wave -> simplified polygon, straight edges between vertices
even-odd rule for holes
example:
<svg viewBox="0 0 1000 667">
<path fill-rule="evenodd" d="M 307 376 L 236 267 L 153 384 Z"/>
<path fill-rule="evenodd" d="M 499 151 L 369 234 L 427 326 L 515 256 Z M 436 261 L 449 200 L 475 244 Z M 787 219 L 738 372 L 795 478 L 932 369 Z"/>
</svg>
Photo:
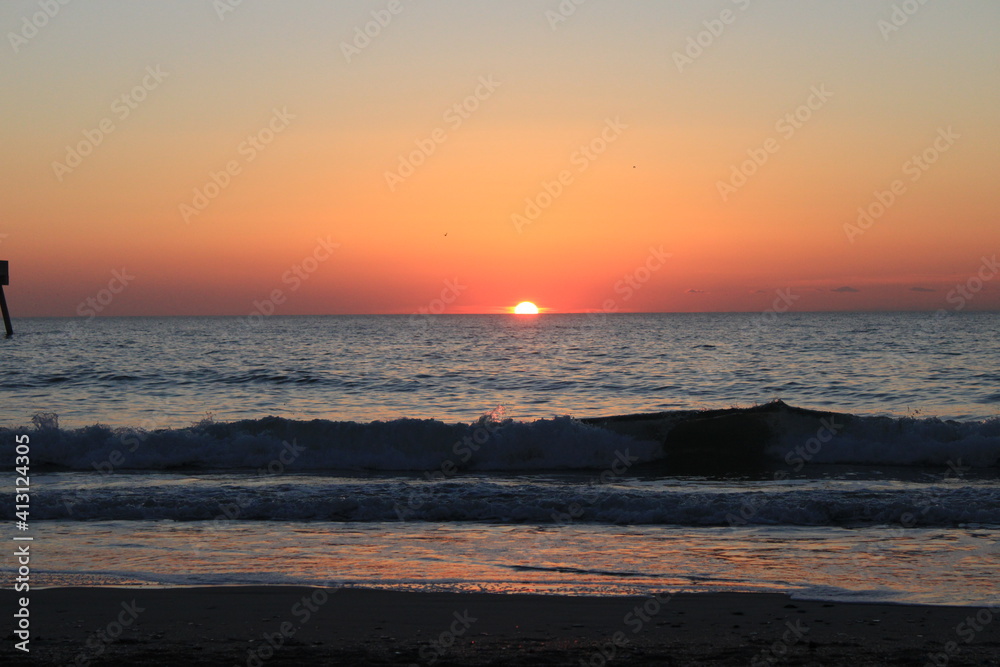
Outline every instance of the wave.
<svg viewBox="0 0 1000 667">
<path fill-rule="evenodd" d="M 17 429 L 0 428 L 0 441 L 12 442 L 16 434 L 27 433 L 31 439 L 32 467 L 79 470 L 264 469 L 282 471 L 337 470 L 440 471 L 445 477 L 460 471 L 629 470 L 668 474 L 702 468 L 741 471 L 750 466 L 767 466 L 795 473 L 807 465 L 827 463 L 860 465 L 996 467 L 1000 462 L 1000 419 L 963 422 L 925 418 L 870 417 L 792 408 L 778 401 L 760 406 L 723 410 L 683 411 L 589 419 L 562 417 L 525 422 L 514 421 L 495 411 L 470 424 L 449 424 L 433 419 L 401 419 L 366 423 L 324 420 L 300 421 L 273 416 L 225 423 L 204 422 L 184 428 L 152 430 L 95 425 L 74 429 L 58 429 L 52 416 L 36 416 L 34 427 Z"/>
<path fill-rule="evenodd" d="M 759 483 L 755 490 L 707 490 L 663 485 L 652 487 L 619 483 L 539 482 L 518 484 L 515 491 L 509 482 L 467 478 L 432 481 L 415 479 L 307 480 L 286 476 L 263 483 L 253 477 L 188 483 L 170 479 L 139 483 L 133 476 L 104 487 L 44 488 L 33 497 L 32 517 L 45 520 L 200 521 L 292 521 L 365 522 L 399 521 L 571 524 L 664 525 L 708 527 L 777 526 L 886 526 L 898 529 L 967 526 L 1000 526 L 1000 488 L 984 483 L 959 486 L 947 481 L 899 489 L 814 488 L 777 489 Z"/>
<path fill-rule="evenodd" d="M 792 407 L 779 400 L 753 407 L 695 411 L 691 410 L 585 419 L 584 423 L 597 426 L 644 441 L 659 442 L 663 448 L 663 460 L 668 470 L 740 470 L 756 466 L 780 467 L 794 473 L 811 464 L 836 464 L 894 466 L 935 466 L 988 468 L 1000 466 L 1000 418 L 963 422 L 933 418 L 865 416 Z"/>
<path fill-rule="evenodd" d="M 782 437 L 780 443 L 770 446 L 767 451 L 770 456 L 797 467 L 810 462 L 876 465 L 926 465 L 952 468 L 961 467 L 987 468 L 1000 466 L 1000 418 L 971 422 L 962 422 L 932 418 L 908 418 L 864 417 L 843 422 L 843 428 L 826 444 L 815 433 L 805 437 L 788 434 Z"/>
<path fill-rule="evenodd" d="M 321 470 L 441 471 L 445 475 L 461 471 L 483 471 L 557 469 L 574 470 L 606 467 L 618 457 L 626 457 L 631 463 L 652 461 L 663 456 L 658 443 L 642 442 L 566 417 L 520 422 L 502 418 L 502 413 L 492 411 L 471 424 L 451 424 L 429 419 L 401 419 L 366 423 L 322 420 L 300 421 L 276 417 L 221 423 L 207 421 L 185 428 L 152 430 L 95 425 L 76 429 L 53 428 L 54 416 L 36 419 L 36 428 L 24 430 L 0 429 L 0 438 L 12 442 L 14 434 L 27 432 L 31 439 L 32 466 L 74 470 L 151 470 L 196 469 L 223 470 L 258 469 L 279 471 Z"/>
</svg>

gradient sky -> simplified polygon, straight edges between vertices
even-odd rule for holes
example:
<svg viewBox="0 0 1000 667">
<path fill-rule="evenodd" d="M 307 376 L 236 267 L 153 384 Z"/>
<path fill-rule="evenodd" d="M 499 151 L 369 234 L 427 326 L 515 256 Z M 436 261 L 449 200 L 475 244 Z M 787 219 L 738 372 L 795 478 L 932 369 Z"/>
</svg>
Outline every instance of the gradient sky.
<svg viewBox="0 0 1000 667">
<path fill-rule="evenodd" d="M 244 1 L 229 12 L 218 11 L 229 0 L 179 0 L 157 3 L 98 0 L 60 5 L 52 18 L 39 14 L 49 2 L 10 0 L 0 5 L 3 134 L 0 257 L 12 262 L 8 300 L 15 316 L 82 315 L 97 302 L 101 315 L 251 314 L 278 289 L 278 314 L 340 313 L 499 312 L 527 299 L 550 311 L 758 311 L 772 306 L 778 290 L 794 295 L 794 310 L 1000 309 L 1000 275 L 983 260 L 999 252 L 1000 6 L 995 0 L 930 2 L 909 16 L 880 0 L 710 0 L 682 2 L 588 0 L 563 18 L 559 0 L 403 0 L 388 14 L 390 2 Z M 229 164 L 237 171 L 196 216 L 181 210 Z M 411 174 L 390 186 L 386 175 L 428 140 L 435 148 Z M 858 215 L 898 180 L 895 201 L 865 229 L 855 228 Z M 724 198 L 719 184 L 754 153 L 768 159 Z M 346 56 L 343 48 L 374 18 L 391 18 L 364 47 Z M 102 140 L 67 173 L 67 149 L 89 141 L 85 133 Z M 546 207 L 527 225 L 514 223 L 538 197 Z M 679 68 L 676 55 L 701 39 L 701 50 Z M 544 186 L 563 175 L 560 193 L 547 202 Z M 937 160 L 923 169 L 908 161 L 925 151 Z M 478 92 L 465 117 L 448 112 Z M 145 83 L 132 107 L 119 98 Z M 587 158 L 580 146 L 602 146 L 606 150 Z M 798 110 L 797 127 L 777 122 Z M 273 140 L 254 149 L 249 136 Z"/>
</svg>

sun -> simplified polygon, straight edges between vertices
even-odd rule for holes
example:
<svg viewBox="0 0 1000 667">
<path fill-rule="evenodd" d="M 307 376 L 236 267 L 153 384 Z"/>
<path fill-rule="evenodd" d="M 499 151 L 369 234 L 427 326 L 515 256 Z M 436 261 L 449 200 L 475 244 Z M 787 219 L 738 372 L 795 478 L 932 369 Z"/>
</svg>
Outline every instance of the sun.
<svg viewBox="0 0 1000 667">
<path fill-rule="evenodd" d="M 526 301 L 518 304 L 514 309 L 514 314 L 538 314 L 539 310 L 537 306 L 530 302 Z"/>
</svg>

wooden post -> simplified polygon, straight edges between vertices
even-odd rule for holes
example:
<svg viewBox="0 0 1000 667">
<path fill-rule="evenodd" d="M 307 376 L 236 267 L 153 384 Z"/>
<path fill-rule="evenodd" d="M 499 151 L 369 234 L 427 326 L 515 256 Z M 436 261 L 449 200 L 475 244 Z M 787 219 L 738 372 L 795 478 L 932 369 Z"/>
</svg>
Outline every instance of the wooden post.
<svg viewBox="0 0 1000 667">
<path fill-rule="evenodd" d="M 0 260 L 0 311 L 2 311 L 2 317 L 7 336 L 13 336 L 13 331 L 9 313 L 3 289 L 3 286 L 9 285 L 9 274 L 8 261 L 4 260 Z"/>
</svg>

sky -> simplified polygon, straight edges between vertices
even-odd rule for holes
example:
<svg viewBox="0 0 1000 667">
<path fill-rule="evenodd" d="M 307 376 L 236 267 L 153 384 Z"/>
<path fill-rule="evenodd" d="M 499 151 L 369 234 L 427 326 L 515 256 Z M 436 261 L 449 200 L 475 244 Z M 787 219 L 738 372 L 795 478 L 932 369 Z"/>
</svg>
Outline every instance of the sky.
<svg viewBox="0 0 1000 667">
<path fill-rule="evenodd" d="M 0 5 L 2 114 L 0 258 L 11 262 L 7 299 L 14 316 L 204 315 L 507 312 L 520 301 L 531 300 L 546 312 L 644 312 L 1000 309 L 997 158 L 1000 154 L 1000 7 L 994 0 L 929 1 L 708 0 L 667 2 L 650 0 L 378 0 L 371 2 L 180 0 L 169 2 L 10 0 Z"/>
</svg>

